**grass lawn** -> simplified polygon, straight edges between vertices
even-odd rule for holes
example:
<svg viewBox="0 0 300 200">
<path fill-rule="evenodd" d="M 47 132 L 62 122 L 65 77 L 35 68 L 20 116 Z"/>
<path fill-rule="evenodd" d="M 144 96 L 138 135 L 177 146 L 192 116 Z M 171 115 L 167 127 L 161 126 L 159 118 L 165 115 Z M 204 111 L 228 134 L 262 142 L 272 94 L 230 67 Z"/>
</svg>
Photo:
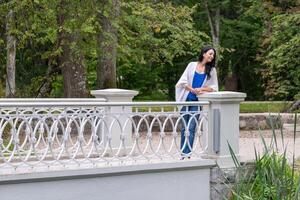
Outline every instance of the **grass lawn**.
<svg viewBox="0 0 300 200">
<path fill-rule="evenodd" d="M 290 102 L 271 102 L 273 101 L 266 102 L 268 101 L 262 102 L 257 102 L 245 101 L 247 102 L 242 102 L 240 106 L 240 112 L 243 113 L 261 113 L 265 112 L 270 113 L 282 113 L 290 104 Z"/>
</svg>

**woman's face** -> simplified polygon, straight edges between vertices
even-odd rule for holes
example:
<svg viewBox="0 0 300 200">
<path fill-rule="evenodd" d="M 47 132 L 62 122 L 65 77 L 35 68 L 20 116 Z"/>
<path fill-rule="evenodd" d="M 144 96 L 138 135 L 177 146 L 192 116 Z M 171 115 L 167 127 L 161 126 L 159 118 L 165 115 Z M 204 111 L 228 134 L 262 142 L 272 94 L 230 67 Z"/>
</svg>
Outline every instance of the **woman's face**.
<svg viewBox="0 0 300 200">
<path fill-rule="evenodd" d="M 211 49 L 209 50 L 205 53 L 203 55 L 204 60 L 209 63 L 210 62 L 214 59 L 214 51 L 215 50 Z"/>
</svg>

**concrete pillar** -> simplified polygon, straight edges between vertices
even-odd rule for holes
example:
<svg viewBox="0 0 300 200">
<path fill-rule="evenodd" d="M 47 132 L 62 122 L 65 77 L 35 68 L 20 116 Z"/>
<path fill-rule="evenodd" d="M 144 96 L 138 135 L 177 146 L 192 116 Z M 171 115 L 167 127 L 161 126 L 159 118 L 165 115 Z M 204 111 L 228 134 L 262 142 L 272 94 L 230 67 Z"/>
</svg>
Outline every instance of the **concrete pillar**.
<svg viewBox="0 0 300 200">
<path fill-rule="evenodd" d="M 132 123 L 127 123 L 123 132 L 122 133 L 122 129 L 128 119 L 128 117 L 132 111 L 131 106 L 110 106 L 105 108 L 105 120 L 104 120 L 108 127 L 102 127 L 103 133 L 104 135 L 108 134 L 111 139 L 112 148 L 115 149 L 120 148 L 121 140 L 124 139 L 126 148 L 132 145 Z M 91 94 L 97 98 L 104 98 L 108 102 L 132 102 L 133 97 L 137 95 L 138 91 L 119 89 L 104 89 L 102 90 L 91 90 Z"/>
<path fill-rule="evenodd" d="M 239 157 L 239 106 L 241 101 L 244 101 L 246 95 L 245 93 L 222 91 L 224 92 L 214 92 L 202 94 L 198 95 L 199 101 L 208 101 L 211 103 L 203 108 L 204 112 L 208 112 L 208 135 L 207 133 L 208 141 L 208 148 L 205 154 L 210 158 L 215 158 L 220 167 L 230 167 L 234 165 L 229 148 L 229 144 L 238 159 Z"/>
</svg>

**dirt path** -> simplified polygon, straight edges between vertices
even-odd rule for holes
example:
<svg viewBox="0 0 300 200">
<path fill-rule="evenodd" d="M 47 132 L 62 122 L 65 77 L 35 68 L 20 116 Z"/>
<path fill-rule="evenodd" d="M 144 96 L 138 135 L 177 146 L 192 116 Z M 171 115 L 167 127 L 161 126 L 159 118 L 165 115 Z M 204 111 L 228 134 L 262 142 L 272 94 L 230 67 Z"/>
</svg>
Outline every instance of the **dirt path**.
<svg viewBox="0 0 300 200">
<path fill-rule="evenodd" d="M 300 159 L 300 135 L 299 131 L 296 135 L 295 142 L 293 133 L 285 131 L 283 133 L 283 140 L 280 131 L 275 131 L 276 138 L 277 144 L 277 149 L 276 147 L 275 140 L 271 138 L 273 134 L 271 130 L 267 130 L 269 131 L 263 131 L 261 132 L 264 138 L 267 145 L 268 146 L 270 146 L 271 142 L 273 143 L 273 149 L 278 151 L 277 152 L 284 154 L 283 153 L 286 148 L 286 153 L 291 160 L 293 156 L 293 152 L 295 152 L 295 157 L 296 159 Z M 263 140 L 260 135 L 259 131 L 241 131 L 240 134 L 240 138 L 239 143 L 241 160 L 244 161 L 250 160 L 255 158 L 255 153 L 254 146 L 261 154 L 265 148 L 263 142 Z"/>
</svg>

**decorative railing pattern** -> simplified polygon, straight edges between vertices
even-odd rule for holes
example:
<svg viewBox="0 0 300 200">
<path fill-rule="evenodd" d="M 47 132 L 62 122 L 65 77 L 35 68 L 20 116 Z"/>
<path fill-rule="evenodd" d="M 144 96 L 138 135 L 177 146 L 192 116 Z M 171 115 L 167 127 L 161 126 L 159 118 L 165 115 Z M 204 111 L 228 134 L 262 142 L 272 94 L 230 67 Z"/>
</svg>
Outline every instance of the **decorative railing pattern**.
<svg viewBox="0 0 300 200">
<path fill-rule="evenodd" d="M 151 162 L 177 160 L 181 158 L 183 148 L 187 145 L 191 151 L 191 157 L 200 158 L 207 147 L 207 122 L 207 113 L 200 111 L 191 112 L 186 110 L 178 111 L 180 107 L 208 105 L 208 102 L 185 102 L 181 103 L 169 102 L 110 103 L 103 102 L 94 100 L 70 101 L 25 101 L 21 102 L 13 101 L 0 101 L 0 174 L 7 173 L 17 170 L 23 171 L 42 170 L 110 165 L 123 165 L 142 162 Z M 183 126 L 187 130 L 189 126 L 183 119 L 183 115 L 189 115 L 192 119 L 199 115 L 196 124 L 196 131 L 193 147 L 186 138 L 182 148 L 180 144 L 181 135 L 180 131 Z M 189 137 L 189 130 L 185 132 L 185 137 Z"/>
</svg>

